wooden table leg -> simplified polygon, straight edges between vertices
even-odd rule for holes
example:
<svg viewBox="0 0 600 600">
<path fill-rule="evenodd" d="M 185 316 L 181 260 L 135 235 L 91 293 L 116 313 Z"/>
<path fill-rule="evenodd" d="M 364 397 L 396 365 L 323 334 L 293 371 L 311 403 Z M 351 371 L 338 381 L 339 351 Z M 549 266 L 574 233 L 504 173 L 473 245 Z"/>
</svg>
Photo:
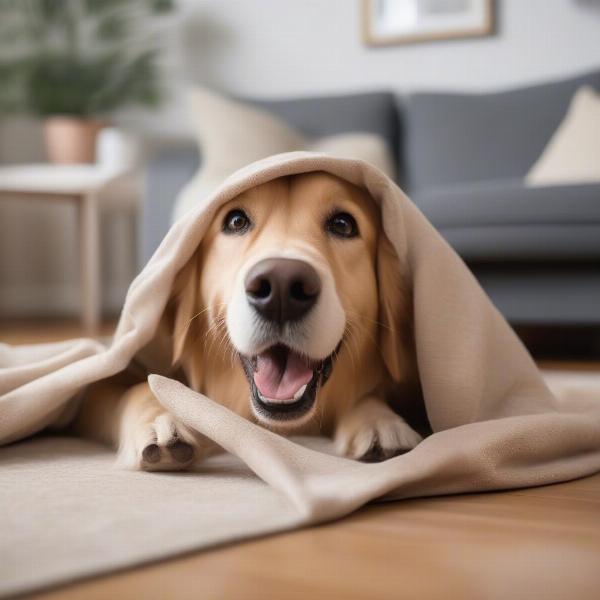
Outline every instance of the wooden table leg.
<svg viewBox="0 0 600 600">
<path fill-rule="evenodd" d="M 82 294 L 82 308 L 81 312 L 82 324 L 87 335 L 96 335 L 100 322 L 100 264 L 99 241 L 99 221 L 97 199 L 93 192 L 81 196 L 79 204 L 79 234 L 80 256 L 80 278 Z"/>
</svg>

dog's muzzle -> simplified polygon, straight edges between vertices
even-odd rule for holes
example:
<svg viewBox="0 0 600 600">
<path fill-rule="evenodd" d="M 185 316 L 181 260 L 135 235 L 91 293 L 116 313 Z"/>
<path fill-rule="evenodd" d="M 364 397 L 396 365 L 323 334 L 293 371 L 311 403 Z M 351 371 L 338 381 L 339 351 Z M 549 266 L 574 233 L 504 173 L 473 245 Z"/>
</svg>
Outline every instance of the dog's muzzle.
<svg viewBox="0 0 600 600">
<path fill-rule="evenodd" d="M 242 356 L 242 361 L 251 389 L 251 397 L 255 413 L 260 419 L 280 424 L 296 421 L 308 415 L 315 404 L 317 389 L 328 379 L 332 366 L 332 357 L 316 361 L 306 357 L 299 348 L 293 348 L 285 344 L 286 339 L 295 342 L 303 327 L 303 320 L 308 317 L 317 303 L 322 290 L 322 282 L 315 268 L 306 261 L 292 258 L 275 257 L 259 261 L 247 273 L 244 282 L 246 298 L 257 319 L 257 325 L 266 335 L 266 340 L 271 340 L 271 345 L 254 356 Z"/>
</svg>

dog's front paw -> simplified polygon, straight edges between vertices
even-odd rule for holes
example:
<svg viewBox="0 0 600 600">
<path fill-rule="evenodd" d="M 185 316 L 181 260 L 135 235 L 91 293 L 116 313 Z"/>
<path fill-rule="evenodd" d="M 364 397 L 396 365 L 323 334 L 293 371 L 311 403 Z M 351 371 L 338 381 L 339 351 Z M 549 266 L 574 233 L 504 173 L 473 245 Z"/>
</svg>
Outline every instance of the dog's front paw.
<svg viewBox="0 0 600 600">
<path fill-rule="evenodd" d="M 130 425 L 127 432 L 123 433 L 119 450 L 118 465 L 124 468 L 149 471 L 170 471 L 185 470 L 191 466 L 197 455 L 197 445 L 191 431 L 169 414 L 165 412 L 160 414 L 149 422 L 139 422 Z"/>
<path fill-rule="evenodd" d="M 340 420 L 336 429 L 335 442 L 338 453 L 347 457 L 366 462 L 380 462 L 411 450 L 421 441 L 422 437 L 384 403 L 376 399 L 370 399 L 359 404 Z"/>
</svg>

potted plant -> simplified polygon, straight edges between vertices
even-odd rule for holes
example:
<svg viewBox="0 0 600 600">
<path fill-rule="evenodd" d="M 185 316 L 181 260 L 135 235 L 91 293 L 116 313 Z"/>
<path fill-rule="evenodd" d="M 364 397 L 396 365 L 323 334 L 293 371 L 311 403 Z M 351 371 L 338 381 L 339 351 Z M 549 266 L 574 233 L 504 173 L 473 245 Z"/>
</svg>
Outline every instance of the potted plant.
<svg viewBox="0 0 600 600">
<path fill-rule="evenodd" d="M 50 160 L 59 163 L 93 162 L 96 134 L 107 122 L 108 115 L 116 109 L 128 104 L 154 106 L 159 102 L 160 90 L 157 57 L 157 20 L 173 8 L 173 0 L 0 0 L 0 113 L 17 112 L 33 114 L 43 119 L 46 144 Z"/>
</svg>

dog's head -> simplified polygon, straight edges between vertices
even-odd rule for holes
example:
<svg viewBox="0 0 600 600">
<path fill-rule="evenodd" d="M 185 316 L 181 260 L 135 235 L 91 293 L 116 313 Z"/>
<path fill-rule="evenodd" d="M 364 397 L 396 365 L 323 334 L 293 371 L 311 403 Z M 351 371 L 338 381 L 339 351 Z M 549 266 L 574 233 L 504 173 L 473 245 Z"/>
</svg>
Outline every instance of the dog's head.
<svg viewBox="0 0 600 600">
<path fill-rule="evenodd" d="M 202 242 L 197 255 L 178 277 L 178 305 L 175 324 L 175 358 L 179 358 L 195 348 L 192 361 L 202 361 L 202 353 L 218 353 L 238 356 L 248 381 L 252 411 L 259 421 L 272 427 L 291 428 L 306 422 L 314 415 L 325 384 L 337 378 L 339 387 L 352 381 L 362 389 L 346 392 L 367 394 L 381 376 L 376 365 L 387 365 L 387 374 L 396 380 L 402 377 L 401 341 L 398 333 L 406 314 L 401 293 L 399 262 L 388 240 L 382 232 L 378 207 L 365 191 L 326 173 L 312 173 L 277 179 L 248 190 L 219 209 Z M 356 383 L 358 370 L 365 375 Z"/>
</svg>

